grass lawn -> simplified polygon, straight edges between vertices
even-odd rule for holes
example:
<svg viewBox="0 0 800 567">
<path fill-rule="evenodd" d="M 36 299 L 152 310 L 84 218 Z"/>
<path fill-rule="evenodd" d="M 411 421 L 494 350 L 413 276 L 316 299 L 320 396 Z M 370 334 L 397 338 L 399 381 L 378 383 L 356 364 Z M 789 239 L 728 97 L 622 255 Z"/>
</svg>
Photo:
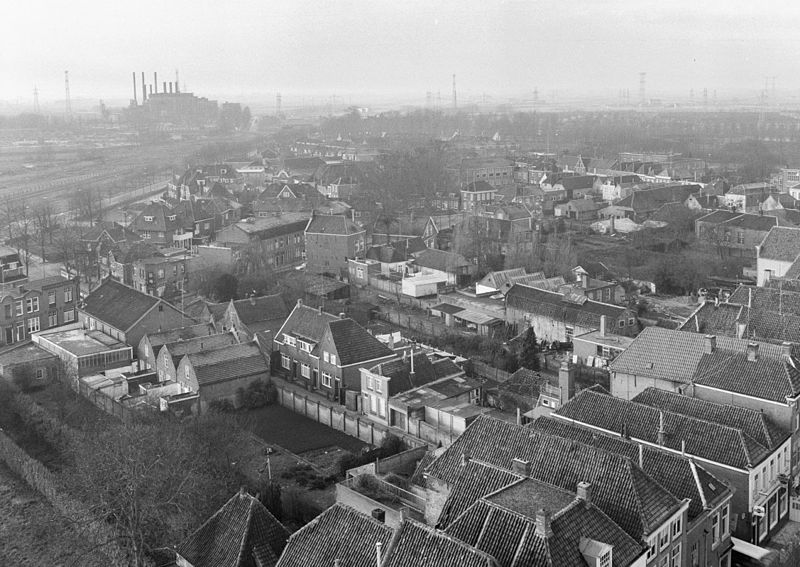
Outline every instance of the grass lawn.
<svg viewBox="0 0 800 567">
<path fill-rule="evenodd" d="M 292 452 L 298 454 L 327 447 L 336 446 L 349 451 L 357 452 L 368 445 L 355 438 L 305 417 L 277 404 L 273 404 L 266 407 L 241 413 L 243 426 L 268 443 L 279 445 Z"/>
<path fill-rule="evenodd" d="M 115 418 L 106 413 L 91 402 L 58 381 L 50 381 L 46 386 L 27 392 L 37 403 L 45 408 L 52 415 L 71 427 L 78 430 L 87 431 L 115 422 Z"/>
</svg>

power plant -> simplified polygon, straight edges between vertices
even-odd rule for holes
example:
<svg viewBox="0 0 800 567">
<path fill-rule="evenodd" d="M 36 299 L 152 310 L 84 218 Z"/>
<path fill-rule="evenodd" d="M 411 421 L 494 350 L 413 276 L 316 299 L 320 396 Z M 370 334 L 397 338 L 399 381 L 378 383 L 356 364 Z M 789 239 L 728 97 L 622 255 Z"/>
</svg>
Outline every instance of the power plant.
<svg viewBox="0 0 800 567">
<path fill-rule="evenodd" d="M 128 108 L 130 118 L 144 126 L 150 125 L 159 129 L 195 128 L 212 124 L 218 119 L 219 107 L 217 101 L 195 96 L 194 94 L 182 92 L 178 82 L 178 71 L 175 70 L 175 81 L 163 81 L 159 92 L 158 76 L 157 72 L 153 72 L 153 81 L 149 85 L 146 81 L 145 72 L 141 72 L 141 101 L 138 96 L 137 73 L 132 72 L 133 97 Z"/>
</svg>

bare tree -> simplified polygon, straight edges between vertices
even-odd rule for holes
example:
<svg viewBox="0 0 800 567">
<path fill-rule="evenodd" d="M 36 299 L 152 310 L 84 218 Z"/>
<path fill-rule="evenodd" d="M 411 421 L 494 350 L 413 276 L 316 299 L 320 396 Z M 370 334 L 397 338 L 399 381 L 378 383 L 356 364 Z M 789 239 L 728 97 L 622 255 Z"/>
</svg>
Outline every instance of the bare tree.
<svg viewBox="0 0 800 567">
<path fill-rule="evenodd" d="M 55 216 L 49 203 L 45 202 L 34 207 L 32 211 L 33 215 L 33 220 L 35 231 L 39 241 L 42 261 L 46 261 L 46 256 L 45 247 L 47 243 L 53 245 L 53 236 Z"/>
</svg>

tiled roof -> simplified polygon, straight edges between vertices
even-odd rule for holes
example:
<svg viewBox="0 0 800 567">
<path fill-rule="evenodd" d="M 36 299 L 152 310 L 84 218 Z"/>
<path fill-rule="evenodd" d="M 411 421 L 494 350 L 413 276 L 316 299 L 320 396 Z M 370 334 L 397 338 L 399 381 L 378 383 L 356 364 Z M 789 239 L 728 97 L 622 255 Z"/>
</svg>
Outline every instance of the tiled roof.
<svg viewBox="0 0 800 567">
<path fill-rule="evenodd" d="M 377 339 L 352 319 L 338 319 L 328 322 L 330 332 L 342 366 L 376 359 L 393 355 L 393 351 Z"/>
<path fill-rule="evenodd" d="M 744 305 L 725 302 L 717 304 L 710 302 L 705 302 L 688 318 L 679 326 L 678 330 L 714 335 L 721 335 L 733 337 L 740 336 L 755 340 L 779 343 L 786 341 L 800 344 L 800 316 L 792 313 L 780 313 L 766 310 L 750 309 Z"/>
<path fill-rule="evenodd" d="M 177 547 L 176 551 L 195 567 L 251 567 L 256 564 L 265 567 L 273 567 L 283 551 L 290 534 L 286 528 L 255 498 L 241 491 L 233 497 L 199 528 Z"/>
<path fill-rule="evenodd" d="M 779 226 L 772 228 L 761 243 L 758 256 L 761 258 L 786 262 L 793 262 L 800 254 L 800 228 L 784 227 Z"/>
<path fill-rule="evenodd" d="M 414 369 L 414 376 L 411 375 L 411 362 L 410 357 L 406 359 L 397 359 L 382 363 L 370 369 L 370 371 L 383 376 L 390 377 L 388 394 L 391 396 L 426 384 L 436 380 L 440 376 L 437 376 L 434 366 L 425 354 L 415 354 Z"/>
<path fill-rule="evenodd" d="M 742 215 L 739 213 L 721 209 L 718 210 L 715 210 L 701 217 L 697 218 L 695 222 L 699 222 L 715 224 L 719 224 Z"/>
<path fill-rule="evenodd" d="M 184 355 L 189 354 L 202 353 L 237 344 L 236 338 L 233 333 L 228 332 L 185 339 L 164 344 L 163 346 L 167 348 L 173 361 L 176 366 Z M 154 350 L 160 353 L 160 349 L 154 346 Z"/>
<path fill-rule="evenodd" d="M 197 378 L 198 385 L 203 386 L 231 380 L 259 375 L 267 376 L 269 372 L 269 367 L 263 356 L 260 352 L 255 355 L 205 364 L 195 368 L 195 374 Z"/>
<path fill-rule="evenodd" d="M 82 310 L 93 317 L 108 324 L 122 331 L 126 331 L 137 321 L 162 300 L 138 291 L 112 279 L 108 278 L 86 297 Z"/>
<path fill-rule="evenodd" d="M 485 496 L 522 479 L 523 477 L 505 469 L 492 466 L 470 458 L 464 465 L 463 468 L 450 488 L 450 491 L 437 521 L 438 528 L 445 529 L 468 508 L 477 501 Z"/>
<path fill-rule="evenodd" d="M 158 346 L 179 341 L 186 340 L 194 338 L 207 336 L 215 333 L 213 325 L 206 323 L 199 323 L 201 324 L 192 325 L 160 332 L 146 334 L 151 345 L 155 351 Z"/>
<path fill-rule="evenodd" d="M 622 433 L 624 429 L 630 437 L 659 446 L 659 429 L 663 418 L 663 446 L 669 449 L 741 469 L 755 466 L 771 454 L 771 449 L 747 434 L 742 427 L 732 427 L 677 413 L 666 411 L 590 390 L 585 390 L 556 411 L 559 416 L 615 433 Z"/>
<path fill-rule="evenodd" d="M 643 470 L 679 500 L 687 498 L 691 500 L 688 510 L 689 519 L 692 520 L 702 514 L 706 503 L 712 505 L 721 498 L 730 494 L 730 490 L 725 483 L 714 476 L 689 458 L 663 451 L 619 437 L 603 434 L 598 431 L 555 417 L 543 416 L 528 425 L 531 430 L 574 440 L 610 452 L 624 456 L 640 464 Z"/>
<path fill-rule="evenodd" d="M 280 294 L 270 295 L 233 301 L 233 306 L 237 313 L 239 318 L 244 324 L 249 325 L 264 321 L 284 320 L 288 316 L 289 311 L 283 298 Z"/>
<path fill-rule="evenodd" d="M 303 337 L 317 343 L 321 340 L 329 322 L 337 320 L 337 316 L 328 313 L 322 310 L 298 303 L 292 311 L 279 331 L 276 335 L 276 341 L 283 341 L 282 334 L 288 334 Z"/>
<path fill-rule="evenodd" d="M 728 299 L 728 302 L 748 306 L 755 310 L 763 310 L 781 313 L 790 313 L 796 315 L 800 315 L 800 292 L 782 290 L 778 288 L 749 286 L 739 286 Z"/>
<path fill-rule="evenodd" d="M 486 181 L 482 180 L 478 180 L 470 183 L 462 191 L 471 192 L 482 192 L 497 191 L 494 187 Z"/>
<path fill-rule="evenodd" d="M 631 208 L 638 213 L 646 213 L 655 211 L 665 204 L 676 202 L 684 202 L 690 195 L 702 191 L 699 185 L 687 184 L 689 185 L 666 185 L 651 189 L 641 190 L 635 191 L 630 195 L 620 200 L 616 205 L 622 207 L 626 207 Z"/>
<path fill-rule="evenodd" d="M 499 384 L 498 389 L 501 392 L 506 392 L 527 397 L 533 399 L 537 399 L 540 393 L 540 389 L 543 384 L 550 384 L 547 376 L 523 367 L 514 372 L 506 381 Z"/>
<path fill-rule="evenodd" d="M 746 230 L 752 230 L 756 231 L 767 232 L 773 227 L 777 225 L 777 218 L 775 217 L 752 214 L 743 214 L 725 221 L 720 225 L 724 227 L 739 228 Z"/>
<path fill-rule="evenodd" d="M 587 327 L 599 328 L 600 318 L 604 314 L 608 319 L 608 324 L 616 325 L 617 319 L 625 313 L 626 308 L 585 299 L 581 304 L 565 300 L 565 295 L 560 293 L 540 289 L 527 285 L 515 283 L 506 294 L 507 305 L 526 312 L 545 316 L 555 320 Z"/>
<path fill-rule="evenodd" d="M 380 567 L 499 567 L 498 562 L 491 556 L 443 532 L 438 531 L 418 522 L 406 519 L 402 523 L 385 555 Z"/>
<path fill-rule="evenodd" d="M 258 234 L 262 237 L 268 235 L 280 235 L 303 230 L 304 224 L 308 222 L 309 215 L 304 212 L 289 212 L 267 217 L 253 217 L 249 219 L 240 221 L 229 227 L 226 227 L 223 231 L 231 230 L 235 228 L 247 234 Z M 222 237 L 224 242 L 224 234 Z"/>
<path fill-rule="evenodd" d="M 646 327 L 636 338 L 631 345 L 610 364 L 610 370 L 614 372 L 649 377 L 676 382 L 688 383 L 698 376 L 698 366 L 706 348 L 707 340 L 705 336 L 695 333 L 656 327 Z M 745 352 L 748 344 L 747 340 L 724 336 L 716 336 L 716 349 L 724 351 L 734 351 Z M 760 354 L 768 356 L 781 356 L 781 347 L 765 343 L 759 343 Z"/>
<path fill-rule="evenodd" d="M 415 264 L 420 267 L 432 269 L 444 272 L 451 272 L 463 267 L 471 266 L 472 264 L 459 254 L 436 249 L 426 249 L 415 254 Z"/>
<path fill-rule="evenodd" d="M 311 567 L 324 566 L 333 567 L 338 559 L 342 567 L 376 567 L 376 543 L 381 542 L 385 549 L 389 544 L 393 535 L 393 529 L 370 517 L 344 505 L 336 503 L 291 536 L 278 562 L 278 567 Z"/>
<path fill-rule="evenodd" d="M 364 232 L 364 230 L 346 217 L 341 215 L 314 215 L 305 230 L 306 234 L 323 234 L 350 235 Z"/>
<path fill-rule="evenodd" d="M 703 385 L 751 396 L 785 403 L 787 397 L 796 397 L 800 392 L 800 372 L 797 368 L 800 364 L 795 358 L 759 354 L 756 360 L 750 361 L 746 352 L 740 351 L 727 351 L 719 349 L 711 354 L 704 354 L 698 364 L 694 382 L 699 385 Z M 772 344 L 759 343 L 759 350 Z"/>
<path fill-rule="evenodd" d="M 763 412 L 739 406 L 715 403 L 692 397 L 651 387 L 638 394 L 632 401 L 667 411 L 697 418 L 727 426 L 741 429 L 750 436 L 769 449 L 775 449 L 786 437 L 788 433 L 776 426 Z"/>
<path fill-rule="evenodd" d="M 678 500 L 637 467 L 631 460 L 584 445 L 547 435 L 538 434 L 524 427 L 487 417 L 481 415 L 466 430 L 427 470 L 427 475 L 452 485 L 461 473 L 464 455 L 503 469 L 512 470 L 512 460 L 517 458 L 531 463 L 531 478 L 552 484 L 564 489 L 574 491 L 578 482 L 584 481 L 593 483 L 593 501 L 630 535 L 638 540 L 659 525 L 680 506 Z"/>
<path fill-rule="evenodd" d="M 506 270 L 489 272 L 479 283 L 484 286 L 491 287 L 498 290 L 502 287 L 503 284 L 509 282 L 512 278 L 526 275 L 525 268 L 513 268 Z"/>
<path fill-rule="evenodd" d="M 446 531 L 450 534 L 496 558 L 502 567 L 553 566 L 569 566 L 586 565 L 581 551 L 581 540 L 586 537 L 613 547 L 612 561 L 614 566 L 628 566 L 644 553 L 644 548 L 597 507 L 555 487 L 531 480 L 524 480 L 477 502 L 464 512 Z M 543 509 L 554 504 L 558 507 L 551 512 L 549 537 L 536 528 L 536 515 L 518 510 L 520 504 Z"/>
</svg>

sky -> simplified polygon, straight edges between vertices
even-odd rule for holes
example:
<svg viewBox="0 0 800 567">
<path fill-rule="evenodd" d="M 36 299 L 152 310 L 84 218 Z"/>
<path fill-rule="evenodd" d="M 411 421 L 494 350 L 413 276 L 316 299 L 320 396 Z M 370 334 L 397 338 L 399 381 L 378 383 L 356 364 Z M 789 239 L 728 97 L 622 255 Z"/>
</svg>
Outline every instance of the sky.
<svg viewBox="0 0 800 567">
<path fill-rule="evenodd" d="M 64 70 L 69 70 L 71 97 L 125 101 L 133 96 L 131 73 L 145 71 L 149 83 L 156 71 L 160 82 L 174 79 L 177 68 L 182 86 L 199 95 L 224 100 L 272 99 L 280 91 L 285 99 L 326 100 L 335 95 L 344 100 L 394 95 L 424 100 L 427 90 L 439 94 L 449 102 L 455 73 L 460 99 L 483 95 L 494 97 L 520 96 L 537 89 L 543 98 L 550 93 L 616 93 L 627 87 L 633 99 L 638 96 L 640 72 L 647 72 L 646 94 L 700 92 L 704 89 L 757 93 L 774 75 L 777 92 L 800 94 L 800 74 L 795 71 L 800 54 L 800 2 L 793 0 L 740 1 L 736 0 L 524 0 L 157 0 L 127 2 L 87 0 L 3 0 L 0 13 L 5 21 L 0 39 L 0 100 L 32 102 L 35 85 L 42 103 L 64 99 Z"/>
</svg>

